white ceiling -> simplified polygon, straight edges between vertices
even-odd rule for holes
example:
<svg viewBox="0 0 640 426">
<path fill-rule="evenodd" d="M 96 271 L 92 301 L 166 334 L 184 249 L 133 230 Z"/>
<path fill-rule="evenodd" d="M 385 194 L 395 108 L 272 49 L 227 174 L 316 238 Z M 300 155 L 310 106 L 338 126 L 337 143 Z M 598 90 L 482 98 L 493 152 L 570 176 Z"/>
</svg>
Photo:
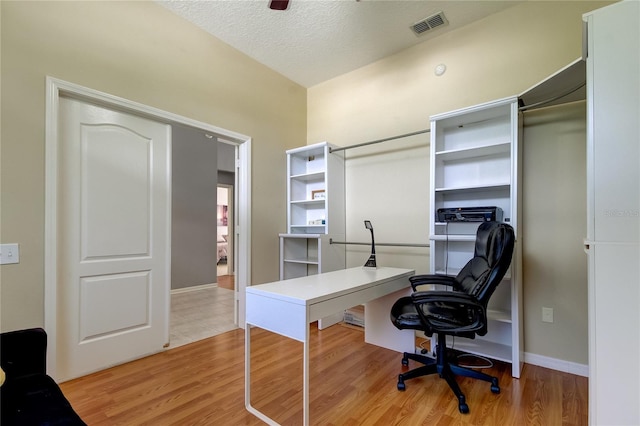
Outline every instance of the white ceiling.
<svg viewBox="0 0 640 426">
<path fill-rule="evenodd" d="M 305 87 L 310 87 L 371 63 L 429 39 L 453 30 L 522 2 L 522 0 L 501 0 L 497 1 L 481 0 L 468 1 L 460 0 L 387 0 L 291 0 L 286 11 L 275 11 L 268 8 L 269 0 L 167 0 L 158 3 L 263 64 Z M 410 28 L 416 22 L 442 11 L 449 23 L 416 36 Z"/>
</svg>

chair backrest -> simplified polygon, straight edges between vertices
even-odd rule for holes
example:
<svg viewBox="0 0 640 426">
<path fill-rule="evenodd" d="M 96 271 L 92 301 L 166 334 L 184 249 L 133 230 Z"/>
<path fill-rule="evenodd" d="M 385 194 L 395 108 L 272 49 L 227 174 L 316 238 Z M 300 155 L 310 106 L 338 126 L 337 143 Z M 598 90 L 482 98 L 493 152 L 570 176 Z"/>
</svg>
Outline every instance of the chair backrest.
<svg viewBox="0 0 640 426">
<path fill-rule="evenodd" d="M 515 240 L 513 228 L 507 224 L 496 222 L 483 222 L 477 230 L 474 254 L 473 258 L 467 263 L 456 277 L 459 286 L 458 290 L 474 296 L 478 301 L 486 306 L 490 297 L 507 272 L 511 262 Z"/>
</svg>

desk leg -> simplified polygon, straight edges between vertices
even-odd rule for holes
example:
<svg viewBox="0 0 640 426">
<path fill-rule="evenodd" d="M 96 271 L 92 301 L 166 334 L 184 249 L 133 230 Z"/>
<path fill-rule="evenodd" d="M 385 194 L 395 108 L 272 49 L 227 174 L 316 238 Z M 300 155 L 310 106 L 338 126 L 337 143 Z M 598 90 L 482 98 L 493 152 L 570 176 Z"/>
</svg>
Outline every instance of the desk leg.
<svg viewBox="0 0 640 426">
<path fill-rule="evenodd" d="M 251 381 L 250 374 L 251 370 L 250 361 L 251 357 L 250 344 L 250 335 L 251 325 L 247 322 L 245 325 L 245 406 L 248 411 L 266 423 L 271 426 L 280 426 L 278 423 L 255 408 L 251 404 Z"/>
<path fill-rule="evenodd" d="M 251 352 L 250 345 L 250 332 L 251 326 L 247 323 L 245 326 L 245 405 L 248 410 L 252 412 L 251 401 L 251 380 L 250 376 L 251 368 L 250 362 L 251 358 L 250 353 Z"/>
<path fill-rule="evenodd" d="M 309 361 L 310 352 L 309 348 L 310 328 L 307 321 L 306 334 L 305 339 L 303 343 L 303 426 L 309 426 L 309 369 L 310 359 Z"/>
</svg>

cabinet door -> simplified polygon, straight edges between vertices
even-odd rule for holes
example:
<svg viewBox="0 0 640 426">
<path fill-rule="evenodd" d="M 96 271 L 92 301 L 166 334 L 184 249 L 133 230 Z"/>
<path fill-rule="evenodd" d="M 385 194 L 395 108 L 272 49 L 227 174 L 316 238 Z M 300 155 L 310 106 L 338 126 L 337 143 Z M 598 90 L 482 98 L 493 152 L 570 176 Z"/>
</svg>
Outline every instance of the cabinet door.
<svg viewBox="0 0 640 426">
<path fill-rule="evenodd" d="M 587 73 L 588 85 L 588 184 L 590 188 L 588 198 L 588 239 L 599 241 L 637 242 L 640 234 L 640 124 L 640 31 L 639 27 L 640 5 L 635 0 L 600 9 L 589 16 Z"/>
<path fill-rule="evenodd" d="M 639 244 L 609 243 L 596 243 L 592 244 L 589 250 L 590 360 L 589 386 L 590 390 L 590 419 L 592 424 L 640 424 L 640 412 L 637 405 L 640 400 L 640 342 L 639 338 L 640 322 L 640 311 L 637 304 L 640 299 L 640 290 L 638 285 L 640 250 Z"/>
</svg>

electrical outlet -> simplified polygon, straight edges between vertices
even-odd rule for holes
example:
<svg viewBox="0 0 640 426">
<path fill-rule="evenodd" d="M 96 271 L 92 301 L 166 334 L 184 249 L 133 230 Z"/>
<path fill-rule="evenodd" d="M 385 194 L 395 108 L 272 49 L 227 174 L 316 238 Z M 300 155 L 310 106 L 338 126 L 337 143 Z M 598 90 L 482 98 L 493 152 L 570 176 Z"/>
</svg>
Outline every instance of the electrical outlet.
<svg viewBox="0 0 640 426">
<path fill-rule="evenodd" d="M 553 313 L 553 308 L 543 307 L 542 308 L 542 320 L 543 322 L 552 323 L 554 322 Z"/>
<path fill-rule="evenodd" d="M 19 263 L 19 244 L 0 244 L 0 264 L 14 264 Z"/>
</svg>

